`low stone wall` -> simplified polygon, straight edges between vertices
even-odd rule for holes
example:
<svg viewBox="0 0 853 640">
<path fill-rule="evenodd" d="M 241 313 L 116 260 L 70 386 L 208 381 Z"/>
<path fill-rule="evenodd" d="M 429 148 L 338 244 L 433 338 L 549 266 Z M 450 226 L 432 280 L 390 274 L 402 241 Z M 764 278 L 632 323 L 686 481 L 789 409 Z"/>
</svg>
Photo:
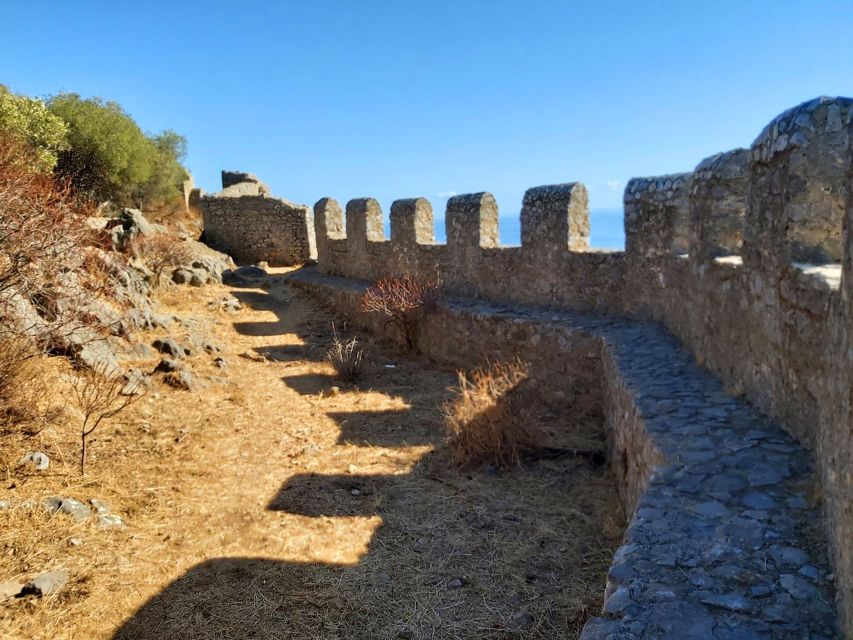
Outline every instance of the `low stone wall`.
<svg viewBox="0 0 853 640">
<path fill-rule="evenodd" d="M 223 190 L 217 194 L 197 197 L 203 216 L 205 242 L 214 248 L 229 254 L 239 264 L 250 264 L 265 261 L 274 266 L 303 264 L 316 258 L 316 245 L 313 213 L 309 207 L 295 204 L 283 199 L 270 196 L 268 188 L 251 174 L 223 171 Z"/>
<path fill-rule="evenodd" d="M 442 300 L 422 320 L 417 345 L 427 356 L 465 368 L 481 365 L 485 358 L 524 357 L 543 396 L 558 404 L 568 415 L 586 411 L 603 412 L 606 418 L 610 465 L 630 523 L 607 580 L 603 616 L 589 621 L 583 639 L 628 638 L 837 637 L 832 580 L 821 530 L 813 526 L 819 514 L 808 498 L 812 469 L 808 453 L 776 425 L 769 422 L 747 403 L 729 397 L 715 378 L 701 369 L 672 336 L 653 323 L 476 300 Z M 382 332 L 382 318 L 362 313 L 358 304 L 367 282 L 322 275 L 309 268 L 291 275 L 288 279 L 356 322 Z"/>
</svg>

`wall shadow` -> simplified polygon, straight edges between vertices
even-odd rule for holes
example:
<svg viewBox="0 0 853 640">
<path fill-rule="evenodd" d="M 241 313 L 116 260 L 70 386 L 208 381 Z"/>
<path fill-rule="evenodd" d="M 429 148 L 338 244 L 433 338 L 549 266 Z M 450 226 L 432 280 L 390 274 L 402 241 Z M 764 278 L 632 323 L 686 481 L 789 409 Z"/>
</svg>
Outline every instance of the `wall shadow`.
<svg viewBox="0 0 853 640">
<path fill-rule="evenodd" d="M 621 529 L 608 530 L 601 521 L 620 512 L 611 479 L 604 469 L 576 460 L 533 460 L 521 472 L 481 472 L 461 469 L 453 462 L 443 436 L 435 389 L 445 396 L 454 376 L 430 366 L 436 380 L 425 379 L 422 362 L 401 359 L 396 369 L 377 368 L 369 373 L 370 390 L 402 399 L 407 408 L 373 411 L 324 411 L 340 427 L 339 444 L 393 449 L 429 445 L 434 449 L 412 464 L 412 455 L 401 457 L 400 472 L 371 474 L 369 465 L 352 473 L 303 473 L 287 477 L 265 509 L 313 519 L 340 518 L 344 528 L 347 518 L 381 517 L 381 521 L 359 561 L 351 566 L 312 562 L 301 563 L 264 558 L 216 558 L 197 564 L 147 602 L 124 623 L 112 640 L 240 638 L 270 638 L 360 640 L 403 637 L 463 638 L 573 637 L 600 602 L 610 558 L 621 536 Z M 244 305 L 276 312 L 278 320 L 260 326 L 237 328 L 294 333 L 305 341 L 305 346 L 267 347 L 270 360 L 321 360 L 325 353 L 316 343 L 324 328 L 315 317 L 287 318 L 286 307 L 266 293 L 236 291 Z M 342 385 L 330 375 L 306 374 L 282 377 L 283 382 L 300 393 L 314 395 Z M 592 583 L 596 588 L 568 597 L 567 591 Z M 331 544 L 319 535 L 316 545 Z"/>
</svg>

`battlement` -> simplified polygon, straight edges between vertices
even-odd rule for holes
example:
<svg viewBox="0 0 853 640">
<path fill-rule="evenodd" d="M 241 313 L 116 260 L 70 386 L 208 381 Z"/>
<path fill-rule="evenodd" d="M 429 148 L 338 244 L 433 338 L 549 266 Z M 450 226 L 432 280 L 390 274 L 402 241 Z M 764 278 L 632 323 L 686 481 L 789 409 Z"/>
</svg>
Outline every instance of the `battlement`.
<svg viewBox="0 0 853 640">
<path fill-rule="evenodd" d="M 814 449 L 825 498 L 844 619 L 853 621 L 853 549 L 843 541 L 853 539 L 853 444 L 848 432 L 853 413 L 853 305 L 853 99 L 820 97 L 781 114 L 764 129 L 749 149 L 737 149 L 705 158 L 690 172 L 630 180 L 624 194 L 626 247 L 625 252 L 589 250 L 590 223 L 586 188 L 578 182 L 528 189 L 521 207 L 522 247 L 502 247 L 498 240 L 498 207 L 492 195 L 484 192 L 449 198 L 445 213 L 447 244 L 434 241 L 432 206 L 425 198 L 397 200 L 391 206 L 391 239 L 384 239 L 380 204 L 371 198 L 349 201 L 344 234 L 341 205 L 327 197 L 314 206 L 320 272 L 370 280 L 406 273 L 425 276 L 441 273 L 447 293 L 566 310 L 594 311 L 658 320 L 680 338 L 700 362 L 717 374 L 732 392 L 745 395 L 761 409 L 776 417 L 805 445 Z"/>
<path fill-rule="evenodd" d="M 444 211 L 448 242 L 435 243 L 433 208 L 426 198 L 400 199 L 390 206 L 391 238 L 385 239 L 381 207 L 375 198 L 352 199 L 345 208 L 328 196 L 314 204 L 311 232 L 316 233 L 317 269 L 324 274 L 371 280 L 405 274 L 424 277 L 440 275 L 447 295 L 483 299 L 493 304 L 516 304 L 548 309 L 653 320 L 665 326 L 694 354 L 694 358 L 722 380 L 731 394 L 745 396 L 752 404 L 773 417 L 806 446 L 813 450 L 823 495 L 842 615 L 848 629 L 853 628 L 853 529 L 853 440 L 850 436 L 853 409 L 853 98 L 821 98 L 806 102 L 775 117 L 750 146 L 706 157 L 690 172 L 630 180 L 624 193 L 625 252 L 589 249 L 590 224 L 587 189 L 577 182 L 528 189 L 521 203 L 521 247 L 500 246 L 498 205 L 489 192 L 450 197 Z M 240 205 L 240 225 L 225 228 L 221 221 L 233 218 L 233 202 L 274 201 L 268 195 L 229 196 L 228 189 L 258 189 L 235 184 L 217 196 L 201 200 L 219 238 L 245 239 L 245 227 L 256 228 L 261 215 L 258 208 Z M 295 218 L 304 226 L 312 213 L 304 206 Z M 268 259 L 260 246 L 252 260 Z M 283 235 L 269 227 L 261 236 Z"/>
</svg>

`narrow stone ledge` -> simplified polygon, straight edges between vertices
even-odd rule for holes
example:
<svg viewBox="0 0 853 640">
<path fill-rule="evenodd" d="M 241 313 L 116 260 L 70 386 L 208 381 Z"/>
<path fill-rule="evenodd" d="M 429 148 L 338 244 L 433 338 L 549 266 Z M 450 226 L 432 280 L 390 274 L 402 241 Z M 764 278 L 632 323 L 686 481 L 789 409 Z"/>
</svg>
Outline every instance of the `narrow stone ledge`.
<svg viewBox="0 0 853 640">
<path fill-rule="evenodd" d="M 660 638 L 698 639 L 773 638 L 840 638 L 820 513 L 808 500 L 814 479 L 810 455 L 792 438 L 745 402 L 726 395 L 720 382 L 700 367 L 674 337 L 656 324 L 607 317 L 469 300 L 442 300 L 429 322 L 441 323 L 444 345 L 420 344 L 427 355 L 440 359 L 453 352 L 455 365 L 467 353 L 482 353 L 502 331 L 523 329 L 525 355 L 558 361 L 577 357 L 578 346 L 599 354 L 600 365 L 592 368 L 599 377 L 609 442 L 609 461 L 630 523 L 609 572 L 601 616 L 589 619 L 581 640 Z M 291 283 L 312 293 L 338 311 L 363 322 L 370 319 L 358 315 L 358 300 L 367 283 L 324 275 L 308 269 L 290 275 Z"/>
</svg>

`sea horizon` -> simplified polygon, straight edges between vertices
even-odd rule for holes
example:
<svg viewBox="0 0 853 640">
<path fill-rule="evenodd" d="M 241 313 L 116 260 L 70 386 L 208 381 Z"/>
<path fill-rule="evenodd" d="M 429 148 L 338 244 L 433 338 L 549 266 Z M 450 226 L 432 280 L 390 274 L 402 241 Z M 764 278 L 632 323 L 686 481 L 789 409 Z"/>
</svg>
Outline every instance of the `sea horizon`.
<svg viewBox="0 0 853 640">
<path fill-rule="evenodd" d="M 624 250 L 625 239 L 624 238 L 623 211 L 622 207 L 590 209 L 590 248 L 600 249 Z M 502 246 L 520 246 L 520 214 L 501 214 L 498 223 L 499 238 Z M 437 216 L 435 220 L 435 238 L 437 243 L 446 243 L 445 221 L 443 216 Z M 385 225 L 385 231 L 386 237 L 390 237 L 390 223 L 386 218 Z"/>
</svg>

